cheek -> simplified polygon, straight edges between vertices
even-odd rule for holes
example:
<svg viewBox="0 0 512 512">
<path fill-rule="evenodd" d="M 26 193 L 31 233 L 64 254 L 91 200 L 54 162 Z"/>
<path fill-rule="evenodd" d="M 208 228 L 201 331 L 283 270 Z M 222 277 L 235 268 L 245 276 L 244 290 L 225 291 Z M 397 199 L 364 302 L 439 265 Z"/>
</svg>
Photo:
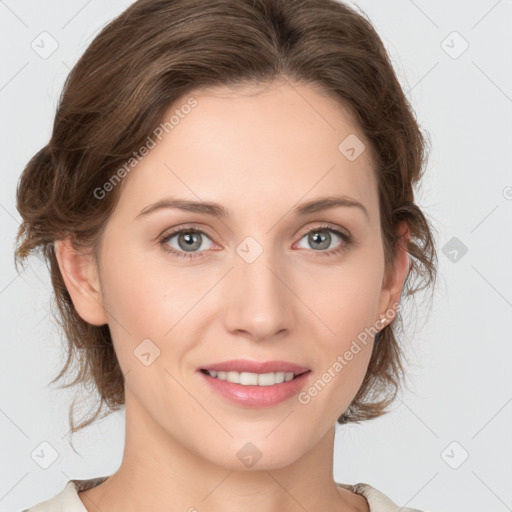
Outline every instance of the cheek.
<svg viewBox="0 0 512 512">
<path fill-rule="evenodd" d="M 317 325 L 321 326 L 316 332 L 316 342 L 314 348 L 316 360 L 320 362 L 315 380 L 304 396 L 304 401 L 316 402 L 320 409 L 328 409 L 340 414 L 346 409 L 359 389 L 365 376 L 373 348 L 381 285 L 383 268 L 377 254 L 361 254 L 335 269 L 331 268 L 328 272 L 323 271 L 302 280 L 301 292 L 307 299 L 307 304 L 316 315 L 307 316 Z"/>
<path fill-rule="evenodd" d="M 158 346 L 162 347 L 179 332 L 183 336 L 195 316 L 202 306 L 201 300 L 220 278 L 209 271 L 202 272 L 198 267 L 180 266 L 167 261 L 165 256 L 151 259 L 143 253 L 127 251 L 121 259 L 106 258 L 103 267 L 104 304 L 110 319 L 109 324 L 114 339 L 123 340 L 123 346 L 129 344 L 133 348 L 145 339 L 152 339 Z"/>
<path fill-rule="evenodd" d="M 297 293 L 308 307 L 312 314 L 307 316 L 321 325 L 323 334 L 321 338 L 329 345 L 341 349 L 361 332 L 373 325 L 378 318 L 378 311 L 383 269 L 378 259 L 371 256 L 365 259 L 364 254 L 346 261 L 336 267 L 312 269 L 307 272 L 301 272 L 302 277 L 298 280 Z"/>
</svg>

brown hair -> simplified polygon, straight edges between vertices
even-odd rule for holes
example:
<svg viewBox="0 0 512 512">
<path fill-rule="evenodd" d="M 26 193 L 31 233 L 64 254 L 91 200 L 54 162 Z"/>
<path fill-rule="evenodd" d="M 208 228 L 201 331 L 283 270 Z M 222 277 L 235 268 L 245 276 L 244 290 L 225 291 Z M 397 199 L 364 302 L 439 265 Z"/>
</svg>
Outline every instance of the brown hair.
<svg viewBox="0 0 512 512">
<path fill-rule="evenodd" d="M 378 186 L 386 271 L 390 271 L 399 238 L 395 229 L 401 221 L 406 221 L 412 234 L 407 246 L 411 260 L 402 295 L 403 299 L 435 283 L 437 257 L 430 224 L 414 200 L 413 186 L 420 181 L 426 159 L 426 138 L 422 135 L 381 40 L 365 15 L 335 0 L 139 0 L 102 29 L 70 72 L 59 101 L 50 142 L 31 158 L 21 176 L 17 191 L 17 208 L 24 220 L 17 235 L 16 265 L 38 248 L 49 265 L 59 320 L 67 338 L 67 361 L 53 383 L 71 369 L 73 360 L 79 361 L 75 379 L 63 387 L 80 384 L 95 387 L 101 399 L 94 414 L 76 427 L 71 407 L 69 419 L 74 433 L 97 419 L 104 405 L 109 408 L 104 416 L 124 405 L 124 378 L 114 350 L 108 325 L 96 326 L 86 323 L 77 313 L 62 278 L 54 251 L 54 241 L 69 236 L 76 247 L 91 248 L 97 256 L 102 232 L 119 198 L 120 185 L 99 200 L 94 191 L 102 187 L 148 138 L 171 105 L 195 91 L 221 85 L 234 86 L 270 82 L 277 78 L 316 85 L 349 109 L 370 144 Z M 394 322 L 378 333 L 367 372 L 355 398 L 337 422 L 357 422 L 381 416 L 393 401 L 405 374 L 402 360 L 405 355 L 397 340 Z"/>
</svg>

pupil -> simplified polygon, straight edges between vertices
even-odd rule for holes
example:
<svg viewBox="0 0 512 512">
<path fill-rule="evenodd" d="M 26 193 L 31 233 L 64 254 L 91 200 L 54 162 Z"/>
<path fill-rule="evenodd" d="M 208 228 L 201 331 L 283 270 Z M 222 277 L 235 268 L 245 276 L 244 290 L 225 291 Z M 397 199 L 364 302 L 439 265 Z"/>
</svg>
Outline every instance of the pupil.
<svg viewBox="0 0 512 512">
<path fill-rule="evenodd" d="M 200 235 L 197 233 L 183 233 L 179 240 L 181 247 L 181 241 L 185 241 L 186 246 L 181 248 L 183 248 L 186 250 L 191 249 L 197 249 L 201 246 L 200 239 Z"/>
<path fill-rule="evenodd" d="M 330 235 L 327 231 L 323 230 L 325 231 L 317 231 L 310 235 L 310 242 L 312 245 L 316 244 L 320 244 L 320 249 L 324 249 L 330 246 Z"/>
</svg>

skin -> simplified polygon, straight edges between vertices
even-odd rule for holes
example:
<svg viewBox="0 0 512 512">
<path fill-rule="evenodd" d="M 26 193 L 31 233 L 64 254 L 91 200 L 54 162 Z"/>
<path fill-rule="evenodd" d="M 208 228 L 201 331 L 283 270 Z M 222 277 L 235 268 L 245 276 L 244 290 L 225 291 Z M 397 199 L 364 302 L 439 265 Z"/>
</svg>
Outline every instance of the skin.
<svg viewBox="0 0 512 512">
<path fill-rule="evenodd" d="M 79 316 L 93 325 L 109 324 L 119 362 L 125 375 L 126 417 L 125 450 L 120 468 L 103 484 L 78 494 L 88 511 L 169 510 L 240 511 L 369 511 L 366 498 L 335 486 L 332 470 L 335 422 L 352 401 L 365 376 L 374 340 L 371 335 L 367 345 L 306 405 L 294 397 L 273 407 L 252 409 L 234 405 L 210 391 L 196 370 L 214 362 L 240 358 L 262 361 L 279 359 L 300 364 L 312 369 L 309 384 L 317 380 L 349 347 L 358 334 L 375 323 L 398 302 L 409 263 L 407 251 L 399 248 L 391 276 L 385 281 L 377 189 L 369 145 L 345 109 L 312 85 L 291 84 L 283 80 L 256 87 L 210 89 L 193 95 L 198 104 L 137 166 L 123 182 L 120 199 L 106 226 L 98 266 L 90 254 L 76 252 L 67 239 L 56 243 L 57 259 Z M 197 257 L 186 261 L 170 254 L 157 242 L 160 234 L 183 224 L 207 232 Z M 165 208 L 137 218 L 142 209 L 170 195 L 190 200 L 214 201 L 229 209 L 233 216 L 222 220 L 203 214 Z M 339 207 L 299 217 L 292 212 L 297 205 L 315 198 L 342 194 L 363 204 L 368 215 L 356 207 Z M 302 233 L 326 223 L 352 235 L 355 244 L 349 246 L 333 232 L 328 249 L 318 249 Z M 368 148 L 355 160 L 350 162 L 337 147 L 350 134 L 355 134 Z M 248 235 L 254 238 L 264 251 L 252 264 L 245 261 L 235 250 Z M 146 367 L 133 352 L 147 338 L 160 348 L 160 356 Z M 252 442 L 263 456 L 251 469 L 243 466 L 236 453 L 248 442 Z M 166 245 L 185 252 L 177 234 Z M 318 255 L 342 247 L 343 251 L 330 257 Z"/>
</svg>

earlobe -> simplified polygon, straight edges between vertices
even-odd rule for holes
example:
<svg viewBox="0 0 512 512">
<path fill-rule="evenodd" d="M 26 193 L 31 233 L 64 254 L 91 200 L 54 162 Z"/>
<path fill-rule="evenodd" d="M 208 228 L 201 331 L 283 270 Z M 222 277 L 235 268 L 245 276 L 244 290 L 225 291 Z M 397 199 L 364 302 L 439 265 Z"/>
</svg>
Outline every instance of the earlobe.
<svg viewBox="0 0 512 512">
<path fill-rule="evenodd" d="M 98 270 L 92 254 L 79 251 L 73 247 L 69 239 L 56 240 L 54 245 L 55 253 L 61 274 L 76 311 L 83 320 L 93 325 L 99 326 L 106 324 L 108 320 L 103 306 L 103 302 L 99 278 Z"/>
<path fill-rule="evenodd" d="M 381 293 L 380 314 L 386 320 L 381 324 L 384 326 L 391 322 L 396 315 L 397 304 L 399 304 L 404 283 L 409 269 L 410 261 L 409 254 L 407 248 L 410 237 L 410 232 L 409 227 L 405 221 L 399 225 L 398 231 L 400 234 L 396 249 L 396 254 L 392 271 L 386 283 L 383 285 Z"/>
</svg>

